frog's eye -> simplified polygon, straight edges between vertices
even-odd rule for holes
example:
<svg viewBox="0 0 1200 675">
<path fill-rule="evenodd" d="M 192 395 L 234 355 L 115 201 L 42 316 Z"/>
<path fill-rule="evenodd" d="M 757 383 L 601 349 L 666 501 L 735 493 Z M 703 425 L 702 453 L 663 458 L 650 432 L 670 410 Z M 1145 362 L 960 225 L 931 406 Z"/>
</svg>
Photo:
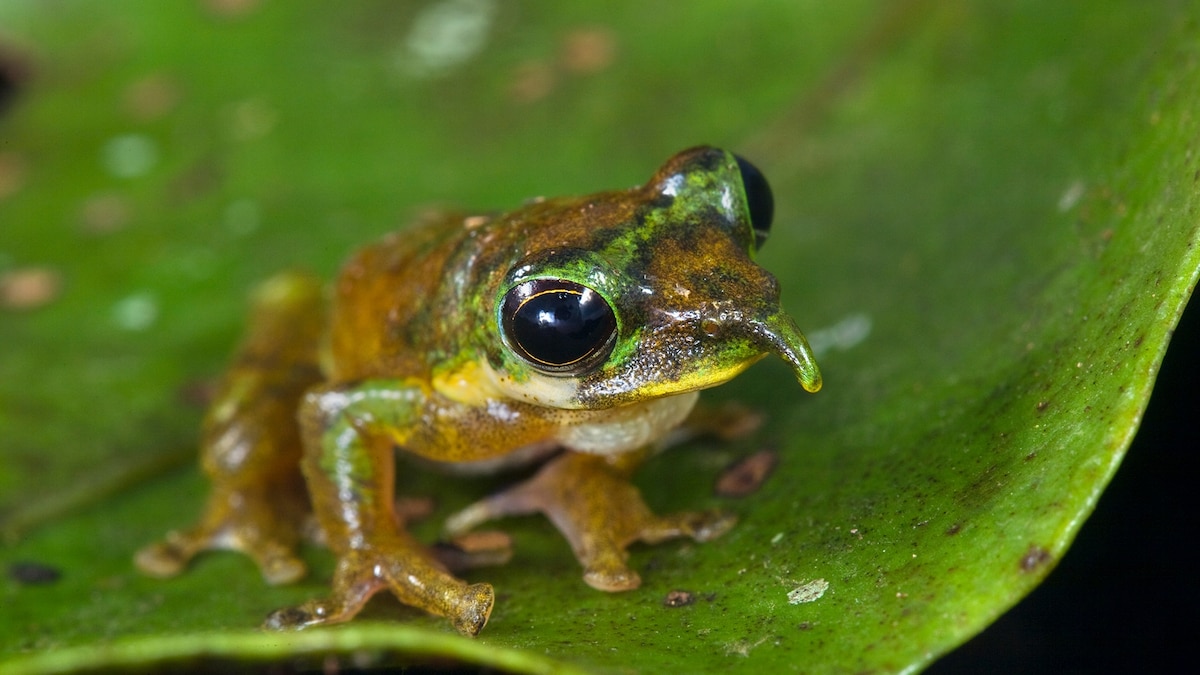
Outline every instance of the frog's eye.
<svg viewBox="0 0 1200 675">
<path fill-rule="evenodd" d="M 613 349 L 616 335 L 616 319 L 613 310 L 605 299 L 593 290 L 571 281 L 558 279 L 536 279 L 519 284 L 506 294 L 501 305 L 501 328 L 504 339 L 511 349 L 537 369 L 550 374 L 580 374 L 604 360 Z"/>
<path fill-rule="evenodd" d="M 755 235 L 755 250 L 761 248 L 769 233 L 772 222 L 774 209 L 773 195 L 767 180 L 759 169 L 742 157 L 734 155 L 739 167 L 746 196 L 752 225 Z"/>
</svg>

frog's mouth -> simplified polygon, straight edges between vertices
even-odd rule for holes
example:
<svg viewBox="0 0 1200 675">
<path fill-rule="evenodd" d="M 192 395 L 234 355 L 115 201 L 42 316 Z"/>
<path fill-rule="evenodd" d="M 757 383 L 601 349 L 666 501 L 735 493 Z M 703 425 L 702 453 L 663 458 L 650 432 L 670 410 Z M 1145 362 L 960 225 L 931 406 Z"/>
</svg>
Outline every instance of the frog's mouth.
<svg viewBox="0 0 1200 675">
<path fill-rule="evenodd" d="M 802 387 L 809 392 L 816 392 L 822 387 L 822 378 L 807 340 L 789 316 L 776 308 L 774 312 L 764 312 L 757 316 L 715 311 L 671 336 L 663 336 L 644 347 L 640 357 L 628 359 L 623 370 L 597 373 L 581 379 L 570 407 L 600 408 L 613 407 L 710 388 L 727 382 L 764 357 L 775 354 L 789 364 Z"/>
</svg>

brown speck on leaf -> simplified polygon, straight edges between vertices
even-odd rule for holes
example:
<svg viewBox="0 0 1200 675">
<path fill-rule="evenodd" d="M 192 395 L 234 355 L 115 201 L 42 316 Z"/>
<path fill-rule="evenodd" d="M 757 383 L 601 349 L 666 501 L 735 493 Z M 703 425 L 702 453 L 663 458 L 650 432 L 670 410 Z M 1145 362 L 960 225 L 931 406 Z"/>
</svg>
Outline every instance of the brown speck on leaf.
<svg viewBox="0 0 1200 675">
<path fill-rule="evenodd" d="M 665 597 L 663 602 L 664 606 L 674 608 L 693 604 L 695 600 L 694 596 L 691 592 L 684 590 L 671 590 Z"/>
<path fill-rule="evenodd" d="M 958 534 L 962 528 L 962 524 L 956 523 L 949 526 L 945 531 L 946 536 L 953 536 Z"/>
<path fill-rule="evenodd" d="M 62 284 L 61 274 L 49 267 L 26 267 L 11 270 L 0 274 L 0 308 L 24 310 L 36 309 L 49 303 L 60 295 Z"/>
<path fill-rule="evenodd" d="M 1034 571 L 1044 566 L 1052 560 L 1052 555 L 1045 549 L 1037 545 L 1031 545 L 1020 561 L 1020 568 L 1022 572 L 1029 573 Z"/>
<path fill-rule="evenodd" d="M 28 173 L 27 165 L 21 156 L 13 152 L 0 152 L 0 201 L 15 194 L 24 186 L 26 177 Z"/>
<path fill-rule="evenodd" d="M 511 548 L 513 539 L 507 534 L 497 530 L 488 530 L 467 533 L 454 538 L 453 543 L 461 549 L 469 553 L 488 551 Z"/>
<path fill-rule="evenodd" d="M 201 161 L 180 173 L 172 182 L 170 186 L 170 198 L 177 203 L 184 203 L 205 196 L 214 190 L 220 185 L 222 176 L 221 171 L 217 164 L 211 161 Z"/>
<path fill-rule="evenodd" d="M 766 480 L 777 466 L 779 459 L 778 453 L 773 450 L 763 450 L 752 454 L 736 462 L 725 470 L 718 479 L 715 488 L 715 492 L 718 496 L 736 498 L 745 497 L 758 491 Z"/>
<path fill-rule="evenodd" d="M 248 14 L 254 10 L 260 5 L 262 0 L 203 0 L 202 3 L 209 12 L 214 15 L 223 18 L 239 18 Z"/>
<path fill-rule="evenodd" d="M 560 58 L 562 66 L 568 72 L 579 74 L 592 74 L 600 72 L 610 67 L 615 60 L 617 49 L 617 39 L 612 31 L 603 27 L 591 27 L 572 30 L 564 38 Z"/>
<path fill-rule="evenodd" d="M 267 101 L 256 98 L 249 98 L 229 105 L 222 111 L 228 132 L 233 139 L 242 142 L 255 140 L 264 137 L 272 132 L 278 120 L 279 114 Z"/>
<path fill-rule="evenodd" d="M 1036 408 L 1038 412 L 1042 412 L 1046 410 L 1049 405 L 1049 401 L 1040 401 L 1036 404 Z"/>
<path fill-rule="evenodd" d="M 80 219 L 83 230 L 90 233 L 99 234 L 106 234 L 120 230 L 127 225 L 130 219 L 130 208 L 126 200 L 118 194 L 112 193 L 101 193 L 90 197 L 85 201 L 80 211 Z"/>
<path fill-rule="evenodd" d="M 546 97 L 555 88 L 557 77 L 553 68 L 547 63 L 543 61 L 528 61 L 518 66 L 515 71 L 510 89 L 510 94 L 513 100 L 518 103 L 533 103 Z"/>
<path fill-rule="evenodd" d="M 480 531 L 466 534 L 456 538 L 450 542 L 439 542 L 432 547 L 435 557 L 452 572 L 460 572 L 478 567 L 502 565 L 508 562 L 512 556 L 511 538 L 506 533 L 495 531 Z"/>
<path fill-rule="evenodd" d="M 174 109 L 182 98 L 182 88 L 176 80 L 163 73 L 154 73 L 136 80 L 125 89 L 123 96 L 125 109 L 134 118 L 140 121 L 153 121 L 163 117 Z"/>
</svg>

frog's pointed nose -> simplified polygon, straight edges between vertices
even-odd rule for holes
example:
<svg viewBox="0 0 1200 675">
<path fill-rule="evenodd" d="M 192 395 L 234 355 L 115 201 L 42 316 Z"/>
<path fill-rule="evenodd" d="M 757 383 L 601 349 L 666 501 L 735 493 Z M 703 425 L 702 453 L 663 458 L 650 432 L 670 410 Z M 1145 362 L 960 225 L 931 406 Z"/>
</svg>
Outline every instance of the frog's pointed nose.
<svg viewBox="0 0 1200 675">
<path fill-rule="evenodd" d="M 754 322 L 754 332 L 769 350 L 777 354 L 791 365 L 798 380 L 804 389 L 809 392 L 818 392 L 822 385 L 822 378 L 811 349 L 805 337 L 788 315 L 780 312 L 769 315 L 765 319 Z"/>
</svg>

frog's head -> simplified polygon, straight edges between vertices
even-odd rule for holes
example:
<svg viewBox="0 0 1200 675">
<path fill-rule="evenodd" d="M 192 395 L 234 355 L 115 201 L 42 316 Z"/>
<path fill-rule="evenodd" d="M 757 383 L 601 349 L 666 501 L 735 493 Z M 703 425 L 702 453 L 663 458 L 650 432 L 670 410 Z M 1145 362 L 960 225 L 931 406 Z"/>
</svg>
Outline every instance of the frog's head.
<svg viewBox="0 0 1200 675">
<path fill-rule="evenodd" d="M 699 146 L 670 158 L 644 187 L 545 204 L 526 226 L 519 258 L 499 283 L 493 307 L 499 343 L 487 356 L 496 384 L 509 396 L 556 408 L 606 408 L 705 388 L 724 383 L 767 354 L 776 354 L 790 365 L 803 388 L 815 393 L 822 381 L 807 341 L 780 305 L 779 282 L 753 260 L 768 234 L 773 213 L 772 193 L 761 173 L 744 159 L 717 149 Z"/>
</svg>

